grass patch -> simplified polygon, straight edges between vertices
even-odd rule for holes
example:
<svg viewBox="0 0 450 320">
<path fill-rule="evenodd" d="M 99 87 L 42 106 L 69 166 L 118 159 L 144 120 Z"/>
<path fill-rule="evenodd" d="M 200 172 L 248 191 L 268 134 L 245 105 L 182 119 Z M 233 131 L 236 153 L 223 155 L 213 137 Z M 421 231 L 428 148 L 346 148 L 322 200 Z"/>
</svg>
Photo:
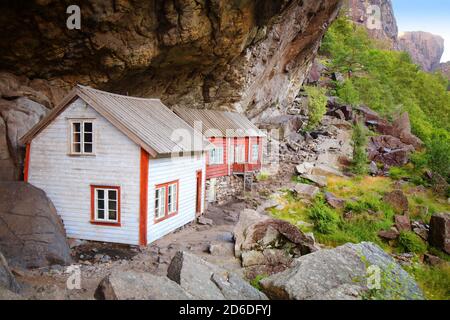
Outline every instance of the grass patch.
<svg viewBox="0 0 450 320">
<path fill-rule="evenodd" d="M 359 243 L 365 241 L 373 242 L 385 249 L 390 251 L 388 244 L 382 241 L 378 236 L 379 231 L 387 229 L 393 224 L 391 220 L 374 216 L 363 214 L 349 220 L 341 220 L 336 231 L 330 234 L 325 234 L 319 233 L 315 235 L 319 242 L 334 247 L 342 245 L 349 242 L 352 243 Z"/>
<path fill-rule="evenodd" d="M 274 208 L 269 210 L 270 214 L 275 218 L 287 221 L 298 227 L 301 231 L 306 232 L 311 232 L 312 228 L 307 227 L 301 222 L 309 222 L 307 215 L 307 205 L 297 199 L 295 195 L 290 191 L 286 191 L 283 196 L 282 201 L 284 205 L 283 209 L 278 209 Z"/>
<path fill-rule="evenodd" d="M 450 204 L 444 199 L 439 198 L 430 191 L 427 190 L 422 192 L 415 192 L 409 196 L 410 215 L 413 220 L 421 220 L 427 223 L 429 223 L 431 216 L 436 213 L 443 212 L 450 212 Z M 406 193 L 408 193 L 408 189 L 406 189 Z"/>
<path fill-rule="evenodd" d="M 398 240 L 399 246 L 404 252 L 407 252 L 419 254 L 424 254 L 427 250 L 427 246 L 421 238 L 414 233 L 409 231 L 403 232 L 401 232 Z"/>
<path fill-rule="evenodd" d="M 415 279 L 423 291 L 425 295 L 426 299 L 433 300 L 450 300 L 450 264 L 445 264 L 438 266 L 433 267 L 416 263 L 412 266 L 405 268 Z"/>
<path fill-rule="evenodd" d="M 308 211 L 308 218 L 313 221 L 315 230 L 322 234 L 330 234 L 336 231 L 338 226 L 339 218 L 339 214 L 334 210 L 324 203 L 323 199 L 317 198 L 314 202 L 312 206 Z"/>
<path fill-rule="evenodd" d="M 260 181 L 267 181 L 270 177 L 270 175 L 268 173 L 264 172 L 260 172 L 256 177 L 257 180 Z"/>
<path fill-rule="evenodd" d="M 262 289 L 260 282 L 262 280 L 268 277 L 268 275 L 264 274 L 261 275 L 257 275 L 254 279 L 253 278 L 250 282 L 251 285 L 258 290 L 261 291 Z"/>
<path fill-rule="evenodd" d="M 311 181 L 307 179 L 300 176 L 294 175 L 291 180 L 292 180 L 292 182 L 304 184 L 313 185 L 315 184 Z"/>
<path fill-rule="evenodd" d="M 328 184 L 327 191 L 331 192 L 337 196 L 341 198 L 345 198 L 360 197 L 366 195 L 375 195 L 383 194 L 391 189 L 390 185 L 393 181 L 388 178 L 382 177 L 373 177 L 367 176 L 365 177 L 358 177 L 351 179 L 344 178 L 340 177 L 330 177 L 328 180 Z"/>
</svg>

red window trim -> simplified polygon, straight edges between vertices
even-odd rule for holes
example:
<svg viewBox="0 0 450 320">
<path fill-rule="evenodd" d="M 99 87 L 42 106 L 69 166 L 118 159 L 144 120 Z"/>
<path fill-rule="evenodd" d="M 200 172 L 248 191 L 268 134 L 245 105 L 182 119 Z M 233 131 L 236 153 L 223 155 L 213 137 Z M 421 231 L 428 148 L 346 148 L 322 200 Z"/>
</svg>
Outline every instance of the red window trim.
<svg viewBox="0 0 450 320">
<path fill-rule="evenodd" d="M 175 180 L 173 181 L 161 184 L 155 185 L 155 191 L 160 188 L 165 188 L 165 213 L 164 217 L 160 218 L 157 219 L 155 215 L 156 209 L 155 207 L 153 212 L 154 218 L 154 223 L 156 224 L 168 219 L 177 215 L 179 211 L 179 180 Z M 176 211 L 172 213 L 168 212 L 169 208 L 168 203 L 168 186 L 174 184 L 176 184 L 177 191 L 176 198 Z"/>
<path fill-rule="evenodd" d="M 117 186 L 107 186 L 95 185 L 91 185 L 91 212 L 90 223 L 94 225 L 105 226 L 109 226 L 120 227 L 121 225 L 121 188 Z M 110 222 L 96 221 L 95 218 L 95 189 L 114 189 L 118 191 L 118 211 L 117 209 L 118 221 L 116 222 Z"/>
</svg>

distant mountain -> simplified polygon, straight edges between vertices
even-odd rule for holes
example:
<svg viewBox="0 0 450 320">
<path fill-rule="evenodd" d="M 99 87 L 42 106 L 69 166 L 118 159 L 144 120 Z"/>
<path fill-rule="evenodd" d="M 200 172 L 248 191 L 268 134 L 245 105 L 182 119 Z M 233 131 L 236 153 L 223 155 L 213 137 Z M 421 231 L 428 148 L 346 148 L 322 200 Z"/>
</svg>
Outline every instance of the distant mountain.
<svg viewBox="0 0 450 320">
<path fill-rule="evenodd" d="M 419 31 L 414 32 L 405 32 L 400 35 L 399 40 L 399 49 L 409 53 L 415 63 L 421 66 L 424 71 L 431 72 L 440 66 L 440 61 L 444 52 L 444 39 L 440 36 L 425 32 Z"/>
<path fill-rule="evenodd" d="M 398 28 L 391 0 L 369 0 L 365 1 L 359 0 L 346 0 L 346 5 L 348 8 L 350 17 L 355 22 L 366 27 L 373 38 L 381 40 L 385 40 L 389 42 L 392 48 L 397 49 L 398 32 Z M 374 5 L 380 9 L 379 12 L 372 10 Z M 378 20 L 379 24 L 377 25 Z"/>
<path fill-rule="evenodd" d="M 354 22 L 367 28 L 370 35 L 375 39 L 387 41 L 392 49 L 408 52 L 411 56 L 414 62 L 420 66 L 424 71 L 431 72 L 440 67 L 440 60 L 444 51 L 444 41 L 442 37 L 425 32 L 420 31 L 414 32 L 404 32 L 399 35 L 398 27 L 395 16 L 391 0 L 345 0 L 350 17 Z M 448 67 L 444 66 L 444 73 L 448 74 Z"/>
</svg>

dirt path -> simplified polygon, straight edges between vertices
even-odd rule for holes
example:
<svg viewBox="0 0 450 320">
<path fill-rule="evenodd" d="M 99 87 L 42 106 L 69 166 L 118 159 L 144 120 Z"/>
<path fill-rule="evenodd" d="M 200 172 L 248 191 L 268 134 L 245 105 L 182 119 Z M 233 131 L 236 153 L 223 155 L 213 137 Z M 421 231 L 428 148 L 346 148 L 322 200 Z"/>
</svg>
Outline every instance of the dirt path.
<svg viewBox="0 0 450 320">
<path fill-rule="evenodd" d="M 213 221 L 213 225 L 201 225 L 196 222 L 187 225 L 144 248 L 132 246 L 95 242 L 82 241 L 80 245 L 73 248 L 75 266 L 79 266 L 81 277 L 81 289 L 68 290 L 67 281 L 72 274 L 67 273 L 67 267 L 57 266 L 49 268 L 30 270 L 15 270 L 16 276 L 23 287 L 22 295 L 28 299 L 94 299 L 94 293 L 100 281 L 112 271 L 125 271 L 129 270 L 151 272 L 162 276 L 166 275 L 168 266 L 175 253 L 180 250 L 188 251 L 200 256 L 213 263 L 220 265 L 229 270 L 239 273 L 241 268 L 240 263 L 233 255 L 233 229 L 238 220 L 239 212 L 249 205 L 244 201 L 236 201 L 223 206 L 210 206 L 205 216 Z"/>
</svg>

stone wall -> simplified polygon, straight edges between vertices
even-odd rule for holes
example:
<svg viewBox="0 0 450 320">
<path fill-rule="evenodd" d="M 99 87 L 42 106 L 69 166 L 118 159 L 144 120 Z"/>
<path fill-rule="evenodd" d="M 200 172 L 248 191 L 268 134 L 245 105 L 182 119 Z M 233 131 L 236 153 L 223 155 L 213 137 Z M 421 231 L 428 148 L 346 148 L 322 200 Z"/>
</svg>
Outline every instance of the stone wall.
<svg viewBox="0 0 450 320">
<path fill-rule="evenodd" d="M 226 203 L 234 198 L 239 195 L 243 195 L 244 191 L 244 181 L 243 176 L 231 175 L 233 176 L 228 176 L 222 177 L 211 179 L 206 181 L 206 198 L 207 202 L 211 203 L 215 203 L 220 205 Z M 211 188 L 214 188 L 215 184 L 215 201 L 210 198 L 211 192 Z M 216 180 L 214 184 L 214 179 Z"/>
</svg>

